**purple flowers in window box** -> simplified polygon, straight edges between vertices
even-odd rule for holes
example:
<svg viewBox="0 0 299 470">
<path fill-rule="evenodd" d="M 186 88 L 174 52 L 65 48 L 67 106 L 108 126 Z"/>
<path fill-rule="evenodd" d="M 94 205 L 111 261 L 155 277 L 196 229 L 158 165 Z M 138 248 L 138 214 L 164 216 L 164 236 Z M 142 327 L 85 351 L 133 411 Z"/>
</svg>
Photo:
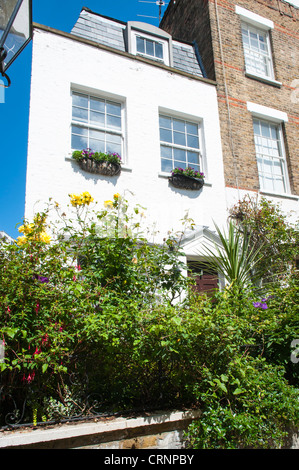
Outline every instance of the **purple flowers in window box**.
<svg viewBox="0 0 299 470">
<path fill-rule="evenodd" d="M 182 189 L 197 190 L 201 189 L 204 183 L 204 173 L 193 169 L 192 167 L 182 168 L 179 167 L 172 170 L 171 175 L 169 179 L 171 185 L 177 188 Z"/>
<path fill-rule="evenodd" d="M 115 176 L 119 174 L 121 170 L 121 157 L 117 152 L 112 153 L 94 152 L 88 148 L 81 151 L 73 151 L 72 158 L 77 161 L 82 169 L 88 172 L 93 173 L 101 174 L 107 176 Z"/>
</svg>

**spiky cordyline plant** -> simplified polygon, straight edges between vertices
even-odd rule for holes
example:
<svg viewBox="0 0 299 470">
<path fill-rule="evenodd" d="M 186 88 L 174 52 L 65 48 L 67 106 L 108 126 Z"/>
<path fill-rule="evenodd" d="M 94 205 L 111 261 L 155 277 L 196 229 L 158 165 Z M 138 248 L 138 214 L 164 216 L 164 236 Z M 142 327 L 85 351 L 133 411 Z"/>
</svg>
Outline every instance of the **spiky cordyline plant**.
<svg viewBox="0 0 299 470">
<path fill-rule="evenodd" d="M 246 231 L 241 234 L 231 220 L 228 226 L 228 234 L 224 234 L 216 224 L 214 224 L 221 243 L 220 247 L 215 241 L 213 250 L 204 245 L 204 252 L 205 256 L 209 256 L 209 260 L 205 264 L 223 275 L 231 287 L 235 286 L 241 289 L 258 283 L 262 276 L 262 271 L 257 267 L 262 258 L 262 245 L 258 248 L 250 248 L 250 236 Z"/>
</svg>

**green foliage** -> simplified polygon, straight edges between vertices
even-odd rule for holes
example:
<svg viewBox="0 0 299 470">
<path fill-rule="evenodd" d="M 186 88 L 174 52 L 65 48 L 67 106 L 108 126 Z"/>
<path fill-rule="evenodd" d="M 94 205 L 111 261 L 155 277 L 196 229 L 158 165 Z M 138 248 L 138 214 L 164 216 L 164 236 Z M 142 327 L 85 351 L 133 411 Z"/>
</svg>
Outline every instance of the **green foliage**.
<svg viewBox="0 0 299 470">
<path fill-rule="evenodd" d="M 2 245 L 0 263 L 0 306 L 1 312 L 0 333 L 5 345 L 5 359 L 0 363 L 2 396 L 7 398 L 12 393 L 16 402 L 20 403 L 27 398 L 28 394 L 63 400 L 64 390 L 74 374 L 84 376 L 84 369 L 98 362 L 93 374 L 91 390 L 109 396 L 113 406 L 129 406 L 137 394 L 135 390 L 139 385 L 141 353 L 135 352 L 144 345 L 140 339 L 141 313 L 156 316 L 157 305 L 162 302 L 171 312 L 171 303 L 187 285 L 182 273 L 174 238 L 166 239 L 163 245 L 147 244 L 140 228 L 141 207 L 135 207 L 131 213 L 127 201 L 116 194 L 111 201 L 105 201 L 105 209 L 93 210 L 88 207 L 93 200 L 88 193 L 79 196 L 70 195 L 73 217 L 69 220 L 57 204 L 52 202 L 45 213 L 36 215 L 33 224 L 26 221 L 20 229 L 24 234 L 15 245 Z M 152 362 L 148 368 L 148 379 L 154 377 L 164 350 L 170 347 L 166 339 L 162 340 L 159 335 L 165 329 L 152 326 L 150 331 L 155 337 Z M 47 223 L 49 214 L 55 208 L 61 224 Z M 124 368 L 137 385 L 124 387 Z M 38 409 L 41 405 L 31 398 L 27 405 Z M 124 388 L 123 397 L 119 396 L 120 388 Z M 4 402 L 3 417 L 7 410 Z M 51 238 L 47 235 L 46 230 L 51 231 Z"/>
<path fill-rule="evenodd" d="M 266 282 L 276 281 L 284 276 L 288 271 L 289 265 L 293 264 L 298 252 L 299 237 L 298 222 L 292 225 L 288 220 L 288 216 L 282 212 L 279 206 L 269 201 L 265 198 L 261 198 L 258 203 L 247 196 L 239 202 L 230 210 L 230 215 L 238 227 L 241 233 L 245 231 L 250 237 L 250 247 L 258 248 L 262 247 L 263 257 L 258 264 L 258 267 L 263 273 Z"/>
<path fill-rule="evenodd" d="M 198 346 L 204 353 L 201 362 L 200 377 L 193 389 L 198 400 L 198 405 L 202 412 L 200 419 L 192 423 L 187 434 L 188 445 L 192 448 L 275 448 L 283 446 L 288 435 L 299 423 L 299 391 L 286 380 L 286 370 L 279 359 L 279 355 L 274 353 L 274 344 L 269 340 L 275 338 L 274 330 L 283 344 L 283 349 L 290 351 L 290 337 L 280 327 L 281 316 L 271 305 L 266 311 L 255 308 L 250 295 L 243 295 L 239 304 L 234 293 L 228 291 L 223 295 L 219 295 L 216 304 L 211 312 L 203 317 L 200 328 L 202 341 Z M 276 342 L 277 349 L 281 346 Z"/>
<path fill-rule="evenodd" d="M 180 234 L 173 234 L 160 245 L 148 243 L 143 231 L 144 209 L 138 206 L 131 208 L 126 200 L 117 193 L 100 209 L 88 193 L 71 196 L 71 217 L 67 218 L 62 208 L 52 201 L 45 213 L 36 215 L 32 224 L 25 220 L 20 230 L 24 234 L 15 245 L 0 244 L 0 334 L 5 346 L 5 359 L 0 364 L 0 423 L 4 426 L 6 417 L 16 420 L 15 406 L 20 410 L 25 406 L 24 422 L 36 422 L 76 415 L 88 415 L 93 407 L 98 411 L 123 411 L 128 409 L 198 407 L 202 410 L 201 420 L 191 424 L 186 440 L 192 448 L 280 447 L 291 428 L 298 425 L 298 364 L 290 363 L 290 342 L 299 336 L 298 313 L 298 275 L 292 271 L 284 286 L 273 285 L 266 294 L 267 300 L 261 300 L 259 290 L 241 288 L 242 284 L 232 282 L 230 288 L 216 294 L 212 299 L 194 294 L 182 272 Z M 49 222 L 52 210 L 56 211 L 57 223 Z M 191 223 L 186 217 L 182 224 Z M 184 300 L 179 299 L 184 291 Z"/>
<path fill-rule="evenodd" d="M 260 245 L 258 249 L 251 241 L 250 237 L 245 228 L 245 233 L 241 233 L 230 220 L 228 227 L 228 234 L 224 234 L 216 224 L 215 227 L 221 243 L 221 247 L 216 244 L 213 250 L 205 246 L 204 254 L 209 257 L 208 266 L 210 266 L 219 273 L 223 274 L 228 283 L 233 287 L 237 287 L 240 291 L 250 286 L 260 280 L 261 276 L 261 271 L 259 268 L 262 258 L 261 251 L 263 247 Z"/>
</svg>

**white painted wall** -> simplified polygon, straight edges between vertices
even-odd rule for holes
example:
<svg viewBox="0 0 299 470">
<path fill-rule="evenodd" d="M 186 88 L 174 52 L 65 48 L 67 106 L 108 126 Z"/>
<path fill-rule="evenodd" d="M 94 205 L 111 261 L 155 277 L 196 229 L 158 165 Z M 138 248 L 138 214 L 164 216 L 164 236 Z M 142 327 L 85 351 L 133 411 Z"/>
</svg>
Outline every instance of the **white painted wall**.
<svg viewBox="0 0 299 470">
<path fill-rule="evenodd" d="M 99 202 L 112 198 L 115 192 L 122 194 L 128 189 L 135 194 L 134 201 L 147 208 L 147 223 L 157 222 L 162 237 L 168 230 L 181 228 L 181 220 L 187 209 L 197 225 L 204 225 L 213 228 L 213 220 L 222 226 L 226 219 L 226 203 L 216 90 L 215 86 L 148 64 L 133 58 L 117 54 L 38 29 L 34 31 L 28 153 L 25 217 L 31 220 L 35 211 L 42 209 L 50 197 L 64 206 L 69 202 L 68 194 L 88 191 Z M 75 162 L 71 161 L 71 117 L 72 111 L 71 88 L 120 100 L 125 103 L 126 151 L 126 168 L 117 179 L 84 173 Z M 178 190 L 170 187 L 166 178 L 160 175 L 159 108 L 165 109 L 182 117 L 202 119 L 204 130 L 206 184 L 200 192 Z"/>
</svg>

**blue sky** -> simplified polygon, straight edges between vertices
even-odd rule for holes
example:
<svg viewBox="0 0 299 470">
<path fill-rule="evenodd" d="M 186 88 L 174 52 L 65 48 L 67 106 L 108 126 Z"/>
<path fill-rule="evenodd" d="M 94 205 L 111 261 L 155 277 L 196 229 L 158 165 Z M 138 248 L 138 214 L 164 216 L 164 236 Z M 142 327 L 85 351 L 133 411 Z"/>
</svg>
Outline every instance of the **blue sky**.
<svg viewBox="0 0 299 470">
<path fill-rule="evenodd" d="M 16 225 L 22 222 L 24 214 L 27 148 L 31 65 L 32 43 L 30 43 L 7 71 L 12 83 L 11 87 L 5 90 L 4 103 L 0 103 L 0 129 L 1 135 L 0 152 L 0 231 L 4 231 L 14 238 L 18 236 Z M 158 17 L 158 7 L 155 2 L 149 3 L 137 0 L 33 0 L 33 21 L 42 24 L 65 31 L 70 32 L 78 17 L 83 5 L 100 14 L 124 21 L 144 21 L 158 26 L 158 19 L 144 17 L 138 15 L 154 16 Z M 299 0 L 291 0 L 295 5 L 299 7 Z M 166 7 L 162 7 L 164 13 Z"/>
<path fill-rule="evenodd" d="M 22 222 L 24 216 L 26 171 L 30 86 L 32 41 L 10 67 L 7 72 L 11 80 L 11 87 L 5 90 L 4 103 L 0 103 L 0 130 L 1 134 L 0 149 L 0 231 L 4 231 L 14 238 L 19 235 L 16 225 Z M 158 26 L 158 19 L 144 17 L 137 15 L 158 16 L 158 6 L 154 3 L 144 3 L 137 0 L 50 0 L 33 0 L 33 21 L 42 24 L 64 31 L 70 32 L 78 17 L 83 5 L 100 14 L 124 21 L 144 21 Z"/>
</svg>

